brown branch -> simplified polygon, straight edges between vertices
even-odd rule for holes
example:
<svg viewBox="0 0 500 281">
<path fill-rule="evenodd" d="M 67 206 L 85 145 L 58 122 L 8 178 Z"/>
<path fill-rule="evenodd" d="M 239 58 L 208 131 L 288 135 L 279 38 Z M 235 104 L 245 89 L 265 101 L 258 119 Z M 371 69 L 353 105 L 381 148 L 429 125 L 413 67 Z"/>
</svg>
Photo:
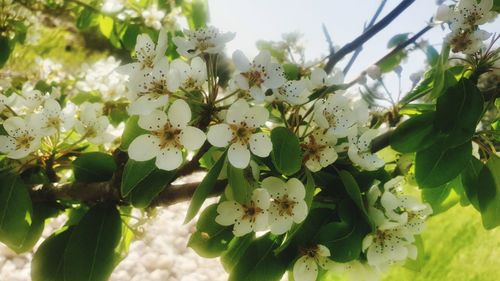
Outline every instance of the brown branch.
<svg viewBox="0 0 500 281">
<path fill-rule="evenodd" d="M 374 153 L 375 153 L 381 150 L 390 145 L 390 138 L 391 138 L 394 131 L 395 130 L 390 130 L 385 133 L 373 139 L 371 145 L 371 152 Z"/>
<path fill-rule="evenodd" d="M 362 34 L 352 41 L 344 46 L 336 52 L 330 54 L 329 59 L 325 67 L 325 72 L 330 73 L 335 65 L 343 58 L 348 54 L 356 50 L 375 35 L 382 30 L 388 25 L 413 3 L 416 0 L 403 0 L 400 4 L 393 9 L 393 10 L 377 23 L 367 30 Z"/>
</svg>

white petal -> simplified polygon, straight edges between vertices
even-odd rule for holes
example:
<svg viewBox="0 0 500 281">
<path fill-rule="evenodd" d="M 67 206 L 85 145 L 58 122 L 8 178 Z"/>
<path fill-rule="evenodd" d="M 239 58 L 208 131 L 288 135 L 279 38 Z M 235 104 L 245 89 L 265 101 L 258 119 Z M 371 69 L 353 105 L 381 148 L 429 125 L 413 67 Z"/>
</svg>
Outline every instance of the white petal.
<svg viewBox="0 0 500 281">
<path fill-rule="evenodd" d="M 227 123 L 232 124 L 238 124 L 243 121 L 246 114 L 249 109 L 249 105 L 246 101 L 242 99 L 238 99 L 237 101 L 232 104 L 229 108 L 227 112 L 226 119 Z"/>
<path fill-rule="evenodd" d="M 27 156 L 33 151 L 30 146 L 30 148 L 25 148 L 14 150 L 8 153 L 7 156 L 8 158 L 15 159 L 19 159 L 23 158 Z"/>
<path fill-rule="evenodd" d="M 182 163 L 183 160 L 181 151 L 179 149 L 175 148 L 165 148 L 161 150 L 160 151 L 156 158 L 156 166 L 160 169 L 166 170 L 168 171 L 177 169 Z"/>
<path fill-rule="evenodd" d="M 139 34 L 137 37 L 135 49 L 138 61 L 142 62 L 147 58 L 154 58 L 155 48 L 155 46 L 148 34 Z"/>
<path fill-rule="evenodd" d="M 160 149 L 160 143 L 158 138 L 152 135 L 148 134 L 144 134 L 134 139 L 130 144 L 128 150 L 129 157 L 134 160 L 139 161 L 146 161 L 151 159 L 155 157 L 159 153 Z"/>
<path fill-rule="evenodd" d="M 265 87 L 270 88 L 272 89 L 277 88 L 284 84 L 286 80 L 284 76 L 284 72 L 282 66 L 278 64 L 274 63 L 270 63 L 266 68 L 268 79 L 265 80 L 263 84 Z"/>
<path fill-rule="evenodd" d="M 308 208 L 306 203 L 304 203 L 306 202 L 302 200 L 298 202 L 297 203 L 294 207 L 293 212 L 293 221 L 298 224 L 305 220 L 306 216 L 307 218 Z"/>
<path fill-rule="evenodd" d="M 250 88 L 250 94 L 255 101 L 259 103 L 263 102 L 265 99 L 266 98 L 264 90 L 260 87 L 258 86 L 254 86 Z M 244 88 L 242 87 L 242 89 L 246 89 Z"/>
<path fill-rule="evenodd" d="M 173 69 L 174 70 L 170 70 L 167 74 L 166 80 L 167 84 L 167 88 L 170 92 L 174 92 L 178 89 L 181 84 L 182 81 L 181 80 L 179 72 L 177 70 Z"/>
<path fill-rule="evenodd" d="M 157 130 L 163 128 L 163 126 L 168 122 L 166 113 L 164 112 L 159 110 L 155 110 L 148 115 L 143 115 L 139 117 L 138 123 L 139 127 L 143 128 L 143 129 L 152 131 L 153 130 Z"/>
<path fill-rule="evenodd" d="M 301 256 L 295 263 L 293 269 L 293 274 L 294 280 L 301 281 L 315 281 L 316 279 L 318 274 L 318 270 L 317 265 L 313 258 L 311 258 L 307 256 Z"/>
<path fill-rule="evenodd" d="M 215 218 L 215 221 L 219 224 L 226 226 L 234 224 L 243 216 L 243 208 L 238 202 L 234 201 L 225 201 L 221 203 L 217 206 L 217 211 L 219 215 Z"/>
<path fill-rule="evenodd" d="M 240 220 L 234 224 L 233 233 L 234 235 L 239 237 L 251 232 L 252 230 L 252 225 L 249 220 Z"/>
<path fill-rule="evenodd" d="M 253 225 L 253 230 L 257 232 L 258 231 L 263 231 L 267 229 L 269 225 L 269 220 L 268 222 L 269 217 L 267 213 L 267 211 L 263 211 L 263 212 L 257 215 L 256 214 L 255 220 L 254 227 Z"/>
<path fill-rule="evenodd" d="M 305 190 L 304 186 L 302 182 L 296 178 L 292 178 L 288 180 L 286 184 L 287 192 L 290 198 L 294 200 L 303 200 L 305 196 Z"/>
<path fill-rule="evenodd" d="M 203 131 L 195 127 L 190 126 L 186 126 L 182 131 L 180 137 L 180 141 L 185 148 L 192 151 L 198 149 L 202 146 L 206 139 L 206 136 Z"/>
<path fill-rule="evenodd" d="M 132 115 L 145 115 L 149 114 L 156 109 L 162 107 L 167 104 L 168 100 L 168 96 L 164 95 L 158 96 L 154 94 L 144 94 L 130 104 L 128 108 L 128 112 Z"/>
<path fill-rule="evenodd" d="M 323 168 L 319 161 L 315 158 L 314 157 L 309 159 L 308 159 L 305 164 L 308 169 L 313 172 L 317 172 L 319 171 Z"/>
<path fill-rule="evenodd" d="M 16 148 L 16 140 L 12 137 L 8 136 L 0 135 L 0 152 L 4 153 L 8 153 L 12 151 Z"/>
<path fill-rule="evenodd" d="M 325 257 L 329 257 L 331 254 L 329 248 L 326 247 L 326 246 L 318 244 L 317 246 L 318 248 L 318 252 L 317 250 L 318 255 Z"/>
<path fill-rule="evenodd" d="M 247 146 L 239 143 L 233 143 L 229 148 L 228 155 L 228 159 L 229 161 L 234 167 L 242 169 L 247 167 L 250 161 L 250 151 L 249 151 Z"/>
<path fill-rule="evenodd" d="M 263 133 L 256 133 L 251 136 L 249 143 L 250 148 L 253 154 L 254 154 L 260 157 L 267 157 L 270 153 L 272 150 L 272 143 L 270 139 L 270 137 Z"/>
<path fill-rule="evenodd" d="M 248 79 L 244 77 L 244 76 L 240 74 L 236 74 L 234 77 L 234 81 L 239 88 L 244 90 L 248 90 L 249 88 L 249 86 Z"/>
<path fill-rule="evenodd" d="M 279 178 L 275 177 L 267 177 L 262 181 L 261 186 L 267 190 L 273 199 L 274 198 L 279 198 L 285 194 L 285 182 Z"/>
<path fill-rule="evenodd" d="M 217 124 L 210 127 L 207 136 L 208 141 L 214 146 L 219 147 L 226 147 L 231 139 L 232 137 L 232 131 L 228 125 L 224 123 L 220 124 Z"/>
<path fill-rule="evenodd" d="M 251 65 L 249 60 L 248 59 L 243 53 L 241 50 L 237 50 L 233 52 L 232 57 L 234 64 L 239 71 L 244 72 L 248 71 Z"/>
<path fill-rule="evenodd" d="M 268 209 L 270 204 L 270 196 L 267 190 L 263 188 L 258 188 L 254 190 L 252 194 L 252 200 L 256 205 L 257 206 L 262 209 Z"/>
<path fill-rule="evenodd" d="M 191 119 L 191 111 L 189 105 L 184 100 L 180 99 L 177 99 L 171 106 L 168 111 L 168 118 L 170 122 L 173 126 L 179 128 L 185 128 Z"/>
<path fill-rule="evenodd" d="M 325 167 L 333 163 L 337 160 L 338 156 L 336 151 L 335 151 L 334 147 L 330 146 L 325 148 L 320 152 L 320 162 L 322 167 Z"/>
<path fill-rule="evenodd" d="M 254 106 L 247 111 L 244 117 L 244 120 L 247 125 L 252 128 L 257 128 L 264 125 L 267 120 L 268 120 L 269 114 L 268 110 L 266 108 L 259 106 Z"/>
<path fill-rule="evenodd" d="M 22 132 L 22 131 L 26 130 L 27 125 L 25 120 L 20 117 L 15 116 L 17 117 L 11 117 L 4 121 L 3 126 L 7 133 L 11 136 L 15 137 L 19 136 Z"/>
<path fill-rule="evenodd" d="M 286 216 L 282 216 L 276 215 L 277 210 L 274 215 L 270 215 L 271 233 L 278 235 L 280 235 L 288 231 L 291 227 L 293 223 L 293 221 L 290 217 Z"/>
</svg>

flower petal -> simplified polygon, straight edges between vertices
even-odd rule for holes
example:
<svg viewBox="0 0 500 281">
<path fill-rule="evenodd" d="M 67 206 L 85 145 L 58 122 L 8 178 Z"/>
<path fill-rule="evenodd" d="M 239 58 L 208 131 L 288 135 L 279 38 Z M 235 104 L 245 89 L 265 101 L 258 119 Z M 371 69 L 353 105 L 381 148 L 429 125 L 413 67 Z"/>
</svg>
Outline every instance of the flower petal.
<svg viewBox="0 0 500 281">
<path fill-rule="evenodd" d="M 269 136 L 263 133 L 256 133 L 251 136 L 249 143 L 250 148 L 253 154 L 254 154 L 260 157 L 267 157 L 270 153 L 272 150 L 272 143 Z"/>
<path fill-rule="evenodd" d="M 236 168 L 238 168 L 242 169 L 247 167 L 250 161 L 250 151 L 249 151 L 247 146 L 239 143 L 233 143 L 229 148 L 228 155 L 228 159 L 231 164 L 232 165 Z"/>
<path fill-rule="evenodd" d="M 243 208 L 238 202 L 234 201 L 230 200 L 232 201 L 225 201 L 219 204 L 217 208 L 218 216 L 214 219 L 217 223 L 222 225 L 227 226 L 237 223 L 238 219 L 239 221 L 243 215 Z"/>
<path fill-rule="evenodd" d="M 254 190 L 252 194 L 252 200 L 256 205 L 258 207 L 265 210 L 266 209 L 268 209 L 270 204 L 270 196 L 267 190 L 263 188 L 258 188 Z"/>
<path fill-rule="evenodd" d="M 247 111 L 244 116 L 244 120 L 249 127 L 253 128 L 257 128 L 264 125 L 266 121 L 267 121 L 269 116 L 269 112 L 266 108 L 259 106 L 254 106 Z"/>
<path fill-rule="evenodd" d="M 248 59 L 243 53 L 241 50 L 237 50 L 233 52 L 232 57 L 234 64 L 239 71 L 244 72 L 248 71 L 251 65 L 249 60 Z"/>
<path fill-rule="evenodd" d="M 219 147 L 226 147 L 231 139 L 232 137 L 232 132 L 230 128 L 227 124 L 223 123 L 221 124 L 217 124 L 210 127 L 207 136 L 208 141 L 214 146 Z"/>
<path fill-rule="evenodd" d="M 128 151 L 129 157 L 134 160 L 139 161 L 146 161 L 151 159 L 155 157 L 159 153 L 160 149 L 160 143 L 158 138 L 152 135 L 148 134 L 144 134 L 139 136 L 132 141 L 129 146 Z"/>
<path fill-rule="evenodd" d="M 12 151 L 16 148 L 16 141 L 13 137 L 9 136 L 0 135 L 0 152 L 4 153 L 8 153 Z"/>
<path fill-rule="evenodd" d="M 168 111 L 168 118 L 170 122 L 173 126 L 181 129 L 186 127 L 189 122 L 191 119 L 191 111 L 189 106 L 186 101 L 182 100 L 183 99 L 179 99 L 175 101 L 174 101 L 172 105 L 170 107 Z"/>
<path fill-rule="evenodd" d="M 149 131 L 161 129 L 168 121 L 165 112 L 158 110 L 154 110 L 154 111 L 147 115 L 141 115 L 138 121 L 138 126 L 146 130 L 151 130 Z"/>
<path fill-rule="evenodd" d="M 293 221 L 298 224 L 299 223 L 301 223 L 307 217 L 308 209 L 307 205 L 304 200 L 297 202 L 293 209 Z"/>
<path fill-rule="evenodd" d="M 186 126 L 182 131 L 180 135 L 180 141 L 183 146 L 188 150 L 192 150 L 191 151 L 199 149 L 202 146 L 206 139 L 206 136 L 203 131 L 195 127 L 190 126 Z"/>
<path fill-rule="evenodd" d="M 292 178 L 288 180 L 286 184 L 287 192 L 290 198 L 294 200 L 303 200 L 305 196 L 305 190 L 304 186 L 302 182 L 296 178 Z"/>
<path fill-rule="evenodd" d="M 226 118 L 226 122 L 230 124 L 238 124 L 243 121 L 246 114 L 249 109 L 249 106 L 247 102 L 243 99 L 238 99 L 237 101 L 232 104 L 229 108 L 227 112 Z"/>
<path fill-rule="evenodd" d="M 318 270 L 317 265 L 313 258 L 312 258 L 308 256 L 301 256 L 295 263 L 293 269 L 293 274 L 294 280 L 301 281 L 315 281 L 317 277 L 318 273 Z"/>
<path fill-rule="evenodd" d="M 239 237 L 251 232 L 252 230 L 252 223 L 247 219 L 236 222 L 234 225 L 233 232 L 234 235 Z"/>
<path fill-rule="evenodd" d="M 23 133 L 26 129 L 27 125 L 25 120 L 20 117 L 14 116 L 16 117 L 11 117 L 4 121 L 3 126 L 6 131 L 10 136 L 15 137 L 16 137 Z"/>
<path fill-rule="evenodd" d="M 262 181 L 261 186 L 267 190 L 272 198 L 276 199 L 279 198 L 285 194 L 285 182 L 279 178 L 275 177 L 267 177 Z"/>
<path fill-rule="evenodd" d="M 160 151 L 156 158 L 156 166 L 160 169 L 166 170 L 168 171 L 177 169 L 182 163 L 183 160 L 181 151 L 179 149 L 175 148 L 165 148 L 161 150 Z"/>
</svg>

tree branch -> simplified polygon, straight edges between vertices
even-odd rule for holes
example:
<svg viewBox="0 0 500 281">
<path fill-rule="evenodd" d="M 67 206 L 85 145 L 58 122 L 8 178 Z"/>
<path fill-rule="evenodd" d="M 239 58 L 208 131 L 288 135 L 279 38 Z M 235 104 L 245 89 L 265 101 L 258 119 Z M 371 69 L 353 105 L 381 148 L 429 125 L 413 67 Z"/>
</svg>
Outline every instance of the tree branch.
<svg viewBox="0 0 500 281">
<path fill-rule="evenodd" d="M 325 72 L 330 73 L 335 65 L 344 57 L 348 54 L 354 51 L 361 46 L 388 25 L 413 3 L 416 1 L 414 0 L 403 0 L 399 5 L 395 7 L 392 11 L 377 23 L 367 30 L 362 34 L 352 41 L 334 53 L 330 53 L 329 59 L 325 67 Z"/>
<path fill-rule="evenodd" d="M 393 132 L 394 134 L 394 130 L 390 130 L 385 133 L 373 139 L 371 145 L 371 152 L 374 153 L 375 153 L 381 150 L 390 145 L 390 137 L 391 139 Z"/>
</svg>

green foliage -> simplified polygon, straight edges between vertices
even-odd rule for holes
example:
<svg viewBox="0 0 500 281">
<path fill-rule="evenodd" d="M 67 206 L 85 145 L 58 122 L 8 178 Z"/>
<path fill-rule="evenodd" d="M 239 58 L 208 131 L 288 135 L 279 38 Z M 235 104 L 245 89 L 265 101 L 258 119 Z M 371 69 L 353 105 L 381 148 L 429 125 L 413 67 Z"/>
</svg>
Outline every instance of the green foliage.
<svg viewBox="0 0 500 281">
<path fill-rule="evenodd" d="M 227 165 L 227 169 L 228 181 L 229 187 L 234 200 L 241 203 L 246 203 L 248 198 L 250 198 L 252 190 L 253 189 L 249 181 L 252 180 L 245 176 L 246 170 L 236 168 L 231 165 Z"/>
<path fill-rule="evenodd" d="M 138 124 L 139 116 L 131 116 L 127 121 L 125 124 L 125 128 L 123 133 L 122 135 L 121 144 L 120 148 L 126 151 L 133 140 L 140 135 L 148 133 L 149 132 L 141 128 Z"/>
<path fill-rule="evenodd" d="M 185 222 L 189 222 L 197 214 L 203 203 L 206 199 L 215 186 L 218 177 L 221 171 L 223 166 L 226 159 L 226 153 L 224 153 L 217 161 L 204 178 L 200 184 L 196 189 L 192 197 L 189 208 L 186 215 Z"/>
<path fill-rule="evenodd" d="M 480 173 L 484 166 L 482 162 L 474 157 L 475 156 L 470 156 L 470 160 L 468 161 L 466 166 L 461 175 L 462 184 L 465 191 L 468 199 L 473 206 L 478 210 L 480 210 L 478 198 L 479 181 L 479 177 Z"/>
<path fill-rule="evenodd" d="M 350 198 L 359 209 L 364 216 L 366 222 L 371 223 L 370 219 L 363 200 L 359 186 L 353 176 L 348 172 L 344 170 L 340 171 L 339 170 L 339 175 L 342 182 L 346 191 Z"/>
<path fill-rule="evenodd" d="M 147 161 L 136 161 L 129 159 L 125 165 L 121 186 L 121 194 L 135 207 L 140 208 L 144 208 L 150 205 L 151 203 L 158 194 L 165 189 L 175 176 L 175 172 L 158 169 L 155 164 L 155 159 Z"/>
<path fill-rule="evenodd" d="M 189 27 L 192 29 L 196 29 L 207 26 L 205 25 L 209 20 L 208 6 L 208 2 L 205 0 L 194 0 L 190 1 L 184 1 L 182 8 L 184 14 L 188 20 Z"/>
<path fill-rule="evenodd" d="M 410 33 L 403 33 L 395 35 L 388 41 L 387 48 L 393 48 L 408 40 Z"/>
<path fill-rule="evenodd" d="M 433 128 L 434 112 L 428 112 L 418 115 L 412 117 L 398 126 L 391 137 L 390 142 L 393 149 L 399 152 L 404 153 L 415 152 L 420 151 L 428 147 L 434 143 L 437 136 Z"/>
<path fill-rule="evenodd" d="M 437 61 L 434 66 L 433 71 L 433 86 L 431 96 L 435 98 L 439 97 L 443 92 L 445 90 L 446 82 L 445 72 L 447 68 L 447 64 L 450 48 L 448 44 L 443 44 L 440 55 Z"/>
<path fill-rule="evenodd" d="M 485 166 L 481 170 L 478 179 L 477 192 L 477 196 L 482 218 L 483 224 L 486 229 L 492 229 L 500 225 L 500 158 L 495 155 L 491 155 Z"/>
<path fill-rule="evenodd" d="M 11 51 L 10 43 L 8 38 L 3 36 L 0 36 L 0 69 L 5 64 L 8 59 L 10 55 Z"/>
<path fill-rule="evenodd" d="M 199 255 L 206 258 L 212 258 L 220 256 L 228 247 L 229 243 L 233 237 L 231 227 L 222 226 L 214 222 L 217 215 L 217 204 L 213 204 L 209 206 L 201 213 L 196 225 L 196 231 L 189 237 L 188 246 L 192 248 Z"/>
<path fill-rule="evenodd" d="M 297 136 L 288 129 L 283 127 L 279 127 L 271 130 L 271 139 L 273 146 L 271 154 L 272 159 L 273 163 L 280 173 L 288 176 L 292 175 L 296 173 L 300 170 L 302 162 L 302 153 L 299 142 Z"/>
<path fill-rule="evenodd" d="M 422 200 L 430 204 L 432 208 L 434 215 L 444 212 L 458 203 L 459 198 L 456 192 L 455 193 L 456 186 L 461 185 L 461 178 L 457 177 L 450 182 L 438 187 L 432 188 L 426 188 L 422 190 Z"/>
<path fill-rule="evenodd" d="M 27 238 L 30 232 L 33 221 L 33 209 L 31 200 L 26 186 L 24 185 L 19 176 L 10 174 L 0 174 L 1 181 L 0 182 L 0 241 L 14 249 L 23 249 Z"/>
<path fill-rule="evenodd" d="M 299 74 L 300 76 L 300 71 L 299 66 L 295 64 L 287 63 L 288 64 L 283 64 L 283 67 L 286 79 L 289 80 L 298 80 L 300 79 Z"/>
<path fill-rule="evenodd" d="M 100 152 L 91 152 L 83 154 L 76 159 L 73 163 L 73 168 L 74 172 L 75 180 L 81 182 L 94 182 L 105 181 L 110 180 L 117 167 L 112 156 L 108 154 Z"/>
</svg>

